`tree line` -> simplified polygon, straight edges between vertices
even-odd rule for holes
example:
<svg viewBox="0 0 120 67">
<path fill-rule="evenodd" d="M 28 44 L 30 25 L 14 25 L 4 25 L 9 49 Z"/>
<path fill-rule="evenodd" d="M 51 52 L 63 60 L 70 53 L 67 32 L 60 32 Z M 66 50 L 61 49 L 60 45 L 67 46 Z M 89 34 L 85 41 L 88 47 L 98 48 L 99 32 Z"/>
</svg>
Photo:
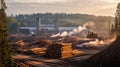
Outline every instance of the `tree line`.
<svg viewBox="0 0 120 67">
<path fill-rule="evenodd" d="M 39 22 L 35 19 L 38 18 L 42 19 L 41 20 L 41 23 L 46 24 L 52 24 L 57 23 L 59 27 L 60 26 L 78 26 L 84 24 L 86 22 L 92 21 L 93 22 L 101 22 L 99 23 L 104 22 L 109 22 L 114 21 L 114 17 L 108 16 L 98 16 L 86 14 L 74 14 L 60 13 L 54 13 L 56 14 L 50 13 L 43 13 L 45 14 L 41 13 L 38 13 L 34 14 L 21 14 L 14 16 L 9 16 L 7 17 L 8 27 L 10 33 L 16 33 L 19 29 L 19 27 L 28 27 L 37 26 L 37 22 Z M 57 20 L 57 21 L 54 20 L 58 19 Z"/>
</svg>

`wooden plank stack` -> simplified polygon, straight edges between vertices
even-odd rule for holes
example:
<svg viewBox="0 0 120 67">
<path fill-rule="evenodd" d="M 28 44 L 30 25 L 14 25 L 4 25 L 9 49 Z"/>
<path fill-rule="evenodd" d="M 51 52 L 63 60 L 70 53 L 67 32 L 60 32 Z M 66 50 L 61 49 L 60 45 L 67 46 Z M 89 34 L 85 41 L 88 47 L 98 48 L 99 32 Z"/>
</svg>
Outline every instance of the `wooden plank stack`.
<svg viewBox="0 0 120 67">
<path fill-rule="evenodd" d="M 32 54 L 40 55 L 44 55 L 45 53 L 46 48 L 33 48 L 29 50 L 31 51 L 30 52 L 34 53 Z"/>
<path fill-rule="evenodd" d="M 72 44 L 70 43 L 53 43 L 55 44 L 51 44 L 50 47 L 49 45 L 46 51 L 46 55 L 45 53 L 46 57 L 51 58 L 65 58 L 73 56 L 72 55 L 72 47 L 71 49 Z"/>
<path fill-rule="evenodd" d="M 61 50 L 62 48 L 61 52 L 62 56 L 61 54 L 61 58 L 65 58 L 73 56 L 72 55 L 72 44 L 70 43 L 61 43 L 62 47 Z"/>
<path fill-rule="evenodd" d="M 25 45 L 25 42 L 22 40 L 20 40 L 15 43 L 16 45 L 21 47 Z"/>
</svg>

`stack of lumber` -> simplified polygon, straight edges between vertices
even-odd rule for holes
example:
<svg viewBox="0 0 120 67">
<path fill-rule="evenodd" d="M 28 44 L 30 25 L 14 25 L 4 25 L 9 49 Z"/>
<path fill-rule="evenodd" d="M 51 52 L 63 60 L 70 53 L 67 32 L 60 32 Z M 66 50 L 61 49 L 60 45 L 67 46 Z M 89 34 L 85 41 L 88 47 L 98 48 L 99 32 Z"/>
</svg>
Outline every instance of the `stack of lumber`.
<svg viewBox="0 0 120 67">
<path fill-rule="evenodd" d="M 49 58 L 60 58 L 61 56 L 61 46 L 62 48 L 61 44 L 55 43 L 50 45 L 47 47 L 47 48 L 45 56 Z"/>
<path fill-rule="evenodd" d="M 25 45 L 25 42 L 22 40 L 20 40 L 15 43 L 17 46 L 21 46 L 21 47 Z"/>
<path fill-rule="evenodd" d="M 72 50 L 71 45 L 72 47 L 71 43 L 56 43 L 52 44 L 47 47 L 46 54 L 45 55 L 50 58 L 66 58 L 72 56 Z"/>
<path fill-rule="evenodd" d="M 65 58 L 73 56 L 72 55 L 72 44 L 70 43 L 61 43 L 62 47 L 61 50 L 62 48 L 61 52 L 62 56 L 61 54 L 61 58 Z"/>
<path fill-rule="evenodd" d="M 46 47 L 51 44 L 51 42 L 46 40 L 39 40 L 41 41 L 37 41 L 32 44 L 33 46 L 36 45 L 39 47 Z"/>
<path fill-rule="evenodd" d="M 34 54 L 38 55 L 42 55 L 46 53 L 45 52 L 46 48 L 33 48 L 29 50 Z"/>
</svg>

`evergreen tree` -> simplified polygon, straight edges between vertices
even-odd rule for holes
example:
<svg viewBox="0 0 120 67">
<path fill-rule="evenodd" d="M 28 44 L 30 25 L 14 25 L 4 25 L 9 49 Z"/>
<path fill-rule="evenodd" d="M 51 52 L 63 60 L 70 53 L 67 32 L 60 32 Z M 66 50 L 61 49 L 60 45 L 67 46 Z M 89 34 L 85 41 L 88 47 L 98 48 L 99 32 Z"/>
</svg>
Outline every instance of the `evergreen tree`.
<svg viewBox="0 0 120 67">
<path fill-rule="evenodd" d="M 115 20 L 115 27 L 117 35 L 118 36 L 120 36 L 120 2 L 117 7 Z"/>
<path fill-rule="evenodd" d="M 8 36 L 7 24 L 6 19 L 5 8 L 6 8 L 4 0 L 0 0 L 1 5 L 0 3 L 1 6 L 0 11 L 0 67 L 12 67 L 12 63 L 11 52 L 11 46 L 9 45 L 11 45 L 9 40 L 7 39 L 9 39 Z"/>
</svg>

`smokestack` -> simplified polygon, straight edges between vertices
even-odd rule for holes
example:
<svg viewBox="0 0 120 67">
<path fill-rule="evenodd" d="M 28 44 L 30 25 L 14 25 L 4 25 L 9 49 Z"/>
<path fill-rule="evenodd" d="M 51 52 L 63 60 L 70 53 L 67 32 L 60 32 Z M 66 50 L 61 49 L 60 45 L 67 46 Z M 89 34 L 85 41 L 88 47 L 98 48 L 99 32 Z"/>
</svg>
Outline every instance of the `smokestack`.
<svg viewBox="0 0 120 67">
<path fill-rule="evenodd" d="M 39 30 L 41 30 L 41 19 L 39 17 Z"/>
<path fill-rule="evenodd" d="M 41 18 L 37 18 L 36 21 L 37 19 L 37 30 L 41 30 Z"/>
<path fill-rule="evenodd" d="M 58 19 L 56 17 L 54 22 L 55 24 L 55 29 L 56 33 L 55 31 L 56 35 L 59 31 L 58 26 Z"/>
</svg>

